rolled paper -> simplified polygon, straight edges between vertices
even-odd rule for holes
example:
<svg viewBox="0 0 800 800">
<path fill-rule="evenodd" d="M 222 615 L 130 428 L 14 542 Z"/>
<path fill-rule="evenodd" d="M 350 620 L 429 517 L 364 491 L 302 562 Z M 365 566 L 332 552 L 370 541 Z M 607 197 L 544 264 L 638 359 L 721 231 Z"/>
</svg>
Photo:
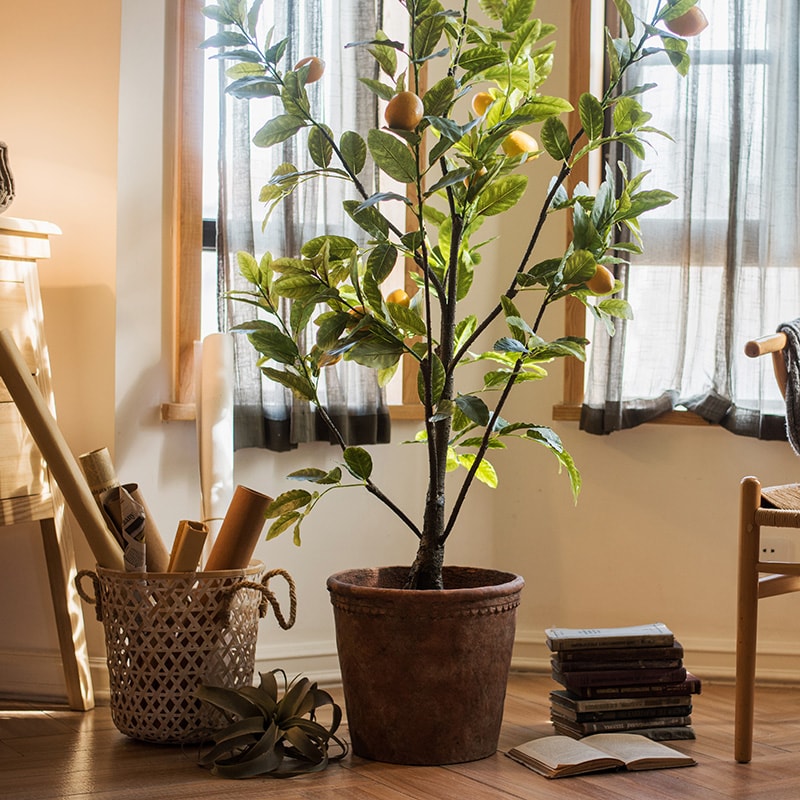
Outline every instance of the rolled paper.
<svg viewBox="0 0 800 800">
<path fill-rule="evenodd" d="M 208 527 L 202 522 L 183 520 L 179 523 L 167 571 L 172 572 L 191 572 L 197 569 L 208 534 Z"/>
<path fill-rule="evenodd" d="M 133 499 L 127 490 L 122 487 L 118 486 L 110 489 L 101 496 L 104 509 L 114 523 L 118 541 L 122 544 L 125 570 L 129 572 L 144 572 L 146 568 L 145 553 L 145 517 L 144 508 Z"/>
<path fill-rule="evenodd" d="M 206 548 L 210 551 L 220 529 L 222 520 L 231 502 L 234 488 L 233 405 L 234 392 L 233 335 L 228 333 L 215 333 L 207 336 L 196 347 L 195 363 L 201 365 L 197 373 L 196 396 L 196 418 L 200 473 L 201 501 L 201 517 L 208 527 L 209 533 Z"/>
<path fill-rule="evenodd" d="M 75 458 L 62 434 L 10 332 L 4 328 L 0 333 L 0 375 L 17 407 L 62 494 L 85 536 L 98 565 L 110 569 L 124 570 L 122 551 L 107 526 Z"/>
<path fill-rule="evenodd" d="M 110 489 L 120 485 L 108 448 L 104 447 L 79 456 L 78 460 L 89 485 L 92 494 L 97 498 Z"/>
<path fill-rule="evenodd" d="M 238 484 L 235 490 L 231 503 L 225 515 L 214 545 L 204 568 L 207 571 L 245 568 L 249 564 L 264 526 L 266 509 L 272 501 L 270 497 Z"/>
<path fill-rule="evenodd" d="M 146 568 L 148 572 L 166 572 L 169 561 L 169 553 L 151 512 L 136 483 L 122 485 L 144 510 L 145 516 L 145 527 L 144 531 L 145 545 Z"/>
</svg>

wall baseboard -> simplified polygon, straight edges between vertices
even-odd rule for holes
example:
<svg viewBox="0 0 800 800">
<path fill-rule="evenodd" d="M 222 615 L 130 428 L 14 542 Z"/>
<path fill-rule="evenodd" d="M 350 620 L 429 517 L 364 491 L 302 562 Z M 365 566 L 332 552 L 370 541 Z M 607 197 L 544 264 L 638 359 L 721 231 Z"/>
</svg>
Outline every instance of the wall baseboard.
<svg viewBox="0 0 800 800">
<path fill-rule="evenodd" d="M 65 703 L 66 692 L 59 654 L 55 651 L 0 651 L 0 697 L 31 700 L 47 703 Z M 340 684 L 339 666 L 334 640 L 320 640 L 291 645 L 268 644 L 257 646 L 255 672 L 264 672 L 278 668 L 283 669 L 289 679 L 302 674 L 323 687 Z M 735 644 L 731 639 L 682 639 L 685 651 L 685 664 L 690 671 L 707 681 L 730 682 L 734 680 Z M 757 682 L 764 685 L 800 685 L 800 642 L 759 642 L 757 668 Z M 550 652 L 544 643 L 541 631 L 521 631 L 517 634 L 512 663 L 512 671 L 546 674 L 550 673 Z M 109 684 L 105 658 L 96 657 L 89 659 L 96 700 L 102 703 L 109 700 Z"/>
</svg>

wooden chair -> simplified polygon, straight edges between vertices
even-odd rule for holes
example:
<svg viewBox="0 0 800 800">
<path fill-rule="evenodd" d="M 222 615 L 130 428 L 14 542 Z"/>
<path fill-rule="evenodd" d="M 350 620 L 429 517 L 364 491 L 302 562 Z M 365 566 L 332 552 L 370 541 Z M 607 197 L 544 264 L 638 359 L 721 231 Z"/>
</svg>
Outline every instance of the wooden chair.
<svg viewBox="0 0 800 800">
<path fill-rule="evenodd" d="M 735 712 L 734 755 L 737 762 L 746 763 L 751 760 L 753 731 L 758 602 L 764 598 L 800 590 L 800 563 L 762 560 L 761 527 L 782 528 L 800 528 L 800 483 L 763 488 L 756 477 L 747 477 L 742 480 L 740 490 L 740 513 L 737 622 Z M 779 333 L 746 343 L 745 353 L 752 358 L 771 352 L 776 377 L 781 393 L 785 395 L 787 376 L 782 350 L 786 345 L 786 335 Z"/>
</svg>

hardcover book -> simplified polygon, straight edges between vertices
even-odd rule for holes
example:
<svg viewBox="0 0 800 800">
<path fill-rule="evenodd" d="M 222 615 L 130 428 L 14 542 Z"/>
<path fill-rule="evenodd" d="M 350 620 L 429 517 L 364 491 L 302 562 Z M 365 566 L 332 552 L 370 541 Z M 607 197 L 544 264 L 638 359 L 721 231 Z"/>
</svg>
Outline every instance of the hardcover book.
<svg viewBox="0 0 800 800">
<path fill-rule="evenodd" d="M 694 759 L 670 747 L 636 734 L 598 734 L 577 741 L 569 736 L 549 736 L 527 742 L 509 750 L 506 755 L 547 778 L 557 778 L 616 769 L 643 770 L 689 766 L 696 764 Z"/>
<path fill-rule="evenodd" d="M 598 712 L 605 711 L 640 709 L 652 707 L 665 708 L 691 705 L 691 695 L 687 692 L 681 695 L 669 696 L 664 695 L 633 697 L 621 697 L 601 699 L 583 699 L 568 690 L 554 690 L 550 692 L 550 703 L 575 713 Z"/>
<path fill-rule="evenodd" d="M 554 651 L 581 649 L 606 648 L 622 646 L 638 647 L 649 646 L 671 646 L 675 640 L 672 631 L 664 624 L 659 622 L 636 626 L 613 628 L 570 629 L 566 628 L 550 628 L 545 631 L 547 645 Z"/>
<path fill-rule="evenodd" d="M 636 668 L 621 670 L 601 670 L 562 672 L 554 667 L 551 672 L 554 680 L 571 690 L 589 687 L 653 684 L 671 684 L 685 681 L 688 673 L 684 667 L 647 669 Z"/>
<path fill-rule="evenodd" d="M 632 708 L 613 710 L 578 712 L 554 702 L 551 705 L 551 718 L 558 717 L 562 719 L 580 723 L 633 719 L 642 720 L 659 717 L 688 717 L 692 712 L 692 704 L 680 705 Z"/>
<path fill-rule="evenodd" d="M 672 645 L 660 646 L 594 648 L 556 651 L 552 655 L 562 664 L 576 662 L 598 663 L 613 662 L 623 662 L 645 660 L 681 660 L 684 655 L 684 650 L 681 644 L 676 641 Z"/>
<path fill-rule="evenodd" d="M 551 721 L 556 732 L 560 734 L 575 735 L 579 737 L 597 733 L 607 733 L 627 731 L 633 731 L 643 728 L 676 727 L 691 724 L 691 716 L 660 717 L 645 719 L 629 719 L 588 722 L 576 722 L 553 715 Z"/>
<path fill-rule="evenodd" d="M 682 666 L 682 659 L 678 658 L 670 659 L 638 659 L 609 661 L 604 660 L 564 661 L 555 654 L 551 661 L 551 667 L 563 673 L 595 671 L 631 670 L 646 669 L 675 669 Z"/>
<path fill-rule="evenodd" d="M 623 697 L 666 696 L 675 696 L 691 694 L 701 694 L 701 680 L 687 671 L 686 680 L 675 683 L 627 684 L 628 685 L 568 687 L 573 693 L 582 699 L 593 699 Z"/>
</svg>

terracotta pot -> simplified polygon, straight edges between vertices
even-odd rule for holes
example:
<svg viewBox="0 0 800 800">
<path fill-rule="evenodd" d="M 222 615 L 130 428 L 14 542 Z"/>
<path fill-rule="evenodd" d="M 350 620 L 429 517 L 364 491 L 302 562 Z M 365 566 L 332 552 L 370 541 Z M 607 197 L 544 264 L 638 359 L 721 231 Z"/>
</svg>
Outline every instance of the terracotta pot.
<svg viewBox="0 0 800 800">
<path fill-rule="evenodd" d="M 515 631 L 516 612 L 524 579 L 506 572 L 447 566 L 444 573 L 445 589 L 440 591 L 405 590 L 401 588 L 409 570 L 405 567 L 348 570 L 331 576 L 327 583 L 333 606 L 349 733 L 354 754 L 374 760 L 401 764 L 434 765 L 472 761 L 492 755 L 497 748 Z"/>
</svg>

